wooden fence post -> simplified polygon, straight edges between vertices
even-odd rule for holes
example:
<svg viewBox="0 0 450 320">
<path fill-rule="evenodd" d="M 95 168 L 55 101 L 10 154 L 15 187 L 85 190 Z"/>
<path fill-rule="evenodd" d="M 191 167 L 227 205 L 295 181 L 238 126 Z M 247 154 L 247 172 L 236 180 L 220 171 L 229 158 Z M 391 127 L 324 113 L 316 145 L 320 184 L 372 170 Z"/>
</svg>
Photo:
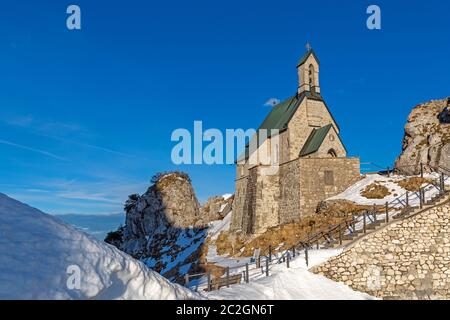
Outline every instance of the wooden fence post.
<svg viewBox="0 0 450 320">
<path fill-rule="evenodd" d="M 363 231 L 365 235 L 366 232 L 366 212 L 363 212 Z"/>
<path fill-rule="evenodd" d="M 229 287 L 230 287 L 230 269 L 228 266 L 226 269 L 226 286 Z"/>
<path fill-rule="evenodd" d="M 247 284 L 248 282 L 249 284 L 249 265 L 250 264 L 246 263 L 246 280 L 245 278 Z"/>
<path fill-rule="evenodd" d="M 406 208 L 410 207 L 409 206 L 409 191 L 407 191 L 406 194 Z"/>
<path fill-rule="evenodd" d="M 272 247 L 273 246 L 269 245 L 269 260 L 271 263 L 272 259 Z"/>
<path fill-rule="evenodd" d="M 207 273 L 207 290 L 208 292 L 211 291 L 211 273 L 209 270 Z"/>
<path fill-rule="evenodd" d="M 269 260 L 266 256 L 266 275 L 268 278 L 269 274 Z"/>
<path fill-rule="evenodd" d="M 385 220 L 387 224 L 389 221 L 389 205 L 387 201 L 385 205 L 386 218 Z"/>
<path fill-rule="evenodd" d="M 308 250 L 307 246 L 305 249 L 305 257 L 306 265 L 308 268 L 309 263 Z"/>
<path fill-rule="evenodd" d="M 291 253 L 287 252 L 287 259 L 286 260 L 287 268 L 290 268 L 290 254 Z"/>
<path fill-rule="evenodd" d="M 420 209 L 424 208 L 423 207 L 423 195 L 422 188 L 420 188 L 419 191 Z"/>
<path fill-rule="evenodd" d="M 189 287 L 189 274 L 185 274 L 185 278 L 184 276 L 185 280 L 185 287 Z"/>
</svg>

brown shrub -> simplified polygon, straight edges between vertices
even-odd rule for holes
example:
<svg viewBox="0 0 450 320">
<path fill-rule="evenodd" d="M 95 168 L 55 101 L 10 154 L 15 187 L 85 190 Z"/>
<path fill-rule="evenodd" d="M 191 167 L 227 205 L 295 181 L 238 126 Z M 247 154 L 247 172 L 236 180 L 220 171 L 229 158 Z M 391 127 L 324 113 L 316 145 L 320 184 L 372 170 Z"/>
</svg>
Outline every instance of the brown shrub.
<svg viewBox="0 0 450 320">
<path fill-rule="evenodd" d="M 413 178 L 408 178 L 397 182 L 398 185 L 404 189 L 411 192 L 419 191 L 419 190 L 424 183 L 433 183 L 433 180 L 425 178 L 419 177 L 411 177 Z"/>
<path fill-rule="evenodd" d="M 367 186 L 361 193 L 362 196 L 368 199 L 383 199 L 387 196 L 391 194 L 391 193 L 388 188 L 380 184 L 375 182 Z"/>
<path fill-rule="evenodd" d="M 228 254 L 234 256 L 252 256 L 256 248 L 261 249 L 261 254 L 264 255 L 268 254 L 268 248 L 272 245 L 272 251 L 275 252 L 286 250 L 291 248 L 302 240 L 306 240 L 309 236 L 322 231 L 324 232 L 329 231 L 330 227 L 335 226 L 345 221 L 351 221 L 353 215 L 361 214 L 365 210 L 372 208 L 372 206 L 368 206 L 358 205 L 352 202 L 344 200 L 336 200 L 322 204 L 317 214 L 303 218 L 297 222 L 271 228 L 261 235 L 246 237 L 231 234 L 227 232 L 222 232 L 216 241 L 217 251 L 218 255 L 223 255 Z"/>
</svg>

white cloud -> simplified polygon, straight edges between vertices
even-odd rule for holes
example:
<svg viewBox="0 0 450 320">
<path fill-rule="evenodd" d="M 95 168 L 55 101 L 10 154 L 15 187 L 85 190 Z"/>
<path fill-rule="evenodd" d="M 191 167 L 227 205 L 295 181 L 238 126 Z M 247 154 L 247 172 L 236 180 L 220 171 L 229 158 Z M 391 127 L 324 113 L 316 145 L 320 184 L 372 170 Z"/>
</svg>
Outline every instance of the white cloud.
<svg viewBox="0 0 450 320">
<path fill-rule="evenodd" d="M 63 161 L 67 161 L 68 160 L 64 158 L 47 151 L 38 149 L 31 147 L 19 144 L 13 142 L 0 139 L 0 144 L 1 144 L 17 148 L 25 150 L 43 155 L 59 160 Z"/>
<path fill-rule="evenodd" d="M 273 107 L 280 103 L 281 101 L 279 99 L 275 98 L 271 98 L 265 102 L 264 105 L 265 106 L 269 107 Z"/>
<path fill-rule="evenodd" d="M 81 147 L 98 150 L 107 153 L 124 157 L 132 157 L 131 155 L 109 148 L 92 144 L 77 141 L 65 138 L 67 136 L 73 136 L 74 134 L 84 136 L 91 136 L 88 130 L 82 126 L 78 124 L 62 122 L 58 121 L 37 119 L 31 115 L 24 116 L 18 116 L 10 117 L 2 121 L 8 125 L 28 129 L 33 133 L 41 136 L 62 142 L 77 145 Z"/>
</svg>

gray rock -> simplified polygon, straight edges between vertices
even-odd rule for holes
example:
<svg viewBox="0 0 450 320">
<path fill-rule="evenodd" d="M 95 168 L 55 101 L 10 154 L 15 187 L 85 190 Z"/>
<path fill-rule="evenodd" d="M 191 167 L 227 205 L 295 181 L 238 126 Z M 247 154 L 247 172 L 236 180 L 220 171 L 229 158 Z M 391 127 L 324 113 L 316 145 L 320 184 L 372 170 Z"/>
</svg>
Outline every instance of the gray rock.
<svg viewBox="0 0 450 320">
<path fill-rule="evenodd" d="M 423 162 L 426 171 L 431 171 L 438 166 L 450 168 L 450 124 L 441 121 L 442 115 L 445 111 L 448 102 L 447 98 L 442 100 L 435 100 L 416 106 L 409 115 L 407 124 L 405 126 L 405 133 L 403 141 L 403 148 L 402 153 L 396 161 L 396 168 L 403 173 L 410 175 L 419 174 L 421 165 Z"/>
</svg>

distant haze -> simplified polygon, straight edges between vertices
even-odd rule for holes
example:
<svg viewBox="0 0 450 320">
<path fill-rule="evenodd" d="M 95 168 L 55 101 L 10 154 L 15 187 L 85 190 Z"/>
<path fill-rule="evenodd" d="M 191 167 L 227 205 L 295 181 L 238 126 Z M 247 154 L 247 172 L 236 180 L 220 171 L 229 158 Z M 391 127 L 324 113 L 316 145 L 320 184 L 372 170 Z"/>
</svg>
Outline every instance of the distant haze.
<svg viewBox="0 0 450 320">
<path fill-rule="evenodd" d="M 65 215 L 58 215 L 55 217 L 67 223 L 72 225 L 81 230 L 96 237 L 98 240 L 103 240 L 108 232 L 117 230 L 118 227 L 125 224 L 125 214 L 98 215 L 74 214 L 69 214 Z"/>
</svg>

